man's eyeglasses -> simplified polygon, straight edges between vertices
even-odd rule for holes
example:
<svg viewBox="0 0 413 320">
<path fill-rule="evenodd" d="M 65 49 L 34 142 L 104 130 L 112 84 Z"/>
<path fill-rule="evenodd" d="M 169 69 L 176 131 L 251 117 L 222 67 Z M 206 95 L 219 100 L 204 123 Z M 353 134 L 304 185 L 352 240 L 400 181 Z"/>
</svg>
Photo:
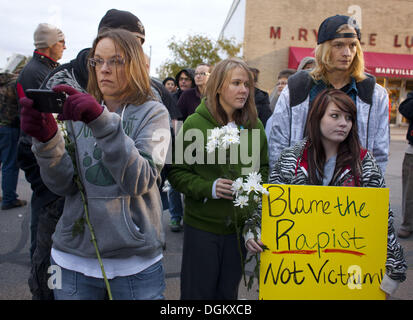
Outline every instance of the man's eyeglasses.
<svg viewBox="0 0 413 320">
<path fill-rule="evenodd" d="M 91 58 L 88 60 L 91 67 L 102 68 L 106 61 L 107 66 L 110 68 L 116 67 L 119 66 L 123 66 L 125 63 L 125 59 L 118 57 L 114 57 L 107 60 L 106 60 L 99 58 Z"/>
<path fill-rule="evenodd" d="M 211 74 L 207 72 L 198 72 L 200 73 L 195 73 L 195 76 L 208 76 Z"/>
<path fill-rule="evenodd" d="M 190 81 L 192 80 L 188 77 L 181 77 L 180 76 L 179 81 Z"/>
</svg>

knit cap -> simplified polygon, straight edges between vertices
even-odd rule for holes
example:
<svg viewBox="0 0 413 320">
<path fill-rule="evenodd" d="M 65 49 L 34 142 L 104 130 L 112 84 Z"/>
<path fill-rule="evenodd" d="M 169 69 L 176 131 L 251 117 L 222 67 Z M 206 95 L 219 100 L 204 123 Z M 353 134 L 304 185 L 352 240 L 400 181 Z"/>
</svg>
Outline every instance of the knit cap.
<svg viewBox="0 0 413 320">
<path fill-rule="evenodd" d="M 143 44 L 145 40 L 145 30 L 143 25 L 139 19 L 133 14 L 129 12 L 115 9 L 110 9 L 101 20 L 98 27 L 98 32 L 99 32 L 106 28 L 116 28 L 125 29 L 132 32 L 136 32 L 141 39 Z"/>
<path fill-rule="evenodd" d="M 36 29 L 34 33 L 34 45 L 36 49 L 47 48 L 52 46 L 58 42 L 63 40 L 66 38 L 65 37 L 62 31 L 58 28 L 50 24 L 46 23 L 40 23 Z"/>
</svg>

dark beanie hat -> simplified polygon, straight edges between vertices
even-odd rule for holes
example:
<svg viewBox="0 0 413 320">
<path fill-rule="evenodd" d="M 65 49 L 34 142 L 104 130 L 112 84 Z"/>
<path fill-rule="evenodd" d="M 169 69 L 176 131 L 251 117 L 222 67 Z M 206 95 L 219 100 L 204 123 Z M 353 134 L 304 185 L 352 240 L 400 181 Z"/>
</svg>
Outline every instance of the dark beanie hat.
<svg viewBox="0 0 413 320">
<path fill-rule="evenodd" d="M 340 26 L 347 24 L 351 26 L 356 30 L 358 40 L 362 39 L 361 38 L 360 29 L 356 21 L 353 17 L 350 17 L 342 15 L 335 15 L 324 20 L 321 24 L 319 28 L 318 35 L 317 44 L 320 44 L 326 41 L 338 38 L 348 37 L 349 38 L 353 37 L 352 34 L 338 34 L 337 31 Z"/>
<path fill-rule="evenodd" d="M 125 29 L 132 32 L 136 32 L 141 39 L 143 44 L 145 40 L 145 30 L 143 25 L 137 17 L 131 13 L 127 11 L 123 11 L 115 9 L 110 9 L 101 20 L 98 27 L 98 32 L 105 28 L 116 28 Z"/>
</svg>

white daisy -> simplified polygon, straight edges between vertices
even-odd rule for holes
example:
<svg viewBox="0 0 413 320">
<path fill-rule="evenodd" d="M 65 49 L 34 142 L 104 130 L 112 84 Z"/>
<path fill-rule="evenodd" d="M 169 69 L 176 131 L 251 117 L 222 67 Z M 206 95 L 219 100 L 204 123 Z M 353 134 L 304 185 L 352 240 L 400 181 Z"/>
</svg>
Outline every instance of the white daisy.
<svg viewBox="0 0 413 320">
<path fill-rule="evenodd" d="M 233 182 L 232 187 L 233 194 L 237 194 L 236 195 L 240 194 L 243 190 L 243 179 L 240 177 Z"/>
<path fill-rule="evenodd" d="M 259 194 L 261 191 L 261 185 L 255 181 L 247 181 L 247 182 L 243 184 L 243 189 L 246 191 L 248 195 L 252 192 Z"/>
<path fill-rule="evenodd" d="M 216 139 L 209 139 L 207 143 L 206 148 L 207 152 L 210 153 L 214 152 L 215 148 L 216 149 L 218 145 L 218 140 Z"/>
<path fill-rule="evenodd" d="M 239 144 L 240 142 L 239 137 L 237 136 L 230 135 L 226 135 L 222 137 L 221 142 L 221 146 L 223 149 L 227 149 L 233 144 Z"/>
<path fill-rule="evenodd" d="M 240 196 L 235 199 L 234 204 L 235 206 L 239 206 L 241 208 L 245 207 L 243 206 L 248 206 L 249 197 L 247 196 Z"/>
<path fill-rule="evenodd" d="M 247 181 L 252 183 L 261 184 L 262 178 L 261 174 L 254 171 L 254 172 L 249 173 L 247 179 Z"/>
<path fill-rule="evenodd" d="M 229 126 L 225 126 L 222 128 L 225 134 L 225 135 L 238 136 L 239 136 L 240 132 L 238 128 L 236 127 Z"/>
<path fill-rule="evenodd" d="M 218 128 L 215 128 L 211 130 L 210 129 L 210 134 L 209 139 L 219 139 L 219 138 L 223 133 L 221 129 L 217 127 Z"/>
</svg>

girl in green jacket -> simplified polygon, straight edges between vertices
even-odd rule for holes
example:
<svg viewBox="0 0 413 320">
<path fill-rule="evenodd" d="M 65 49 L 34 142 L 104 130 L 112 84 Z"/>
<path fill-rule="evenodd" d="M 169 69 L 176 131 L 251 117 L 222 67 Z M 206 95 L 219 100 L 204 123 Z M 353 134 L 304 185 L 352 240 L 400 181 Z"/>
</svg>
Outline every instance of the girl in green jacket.
<svg viewBox="0 0 413 320">
<path fill-rule="evenodd" d="M 235 223 L 242 229 L 242 221 L 237 221 L 234 207 L 232 186 L 233 180 L 254 171 L 261 173 L 263 182 L 267 180 L 268 168 L 267 142 L 263 125 L 258 118 L 254 98 L 254 80 L 246 63 L 238 59 L 227 59 L 217 64 L 213 70 L 208 81 L 204 99 L 193 114 L 187 118 L 176 139 L 174 163 L 168 177 L 172 186 L 185 195 L 184 228 L 184 237 L 181 279 L 181 299 L 237 299 L 239 283 L 242 275 L 241 264 L 245 257 L 245 247 L 240 246 Z M 232 146 L 222 156 L 222 151 L 206 149 L 207 141 L 213 129 L 225 126 L 240 130 L 240 143 Z"/>
</svg>

